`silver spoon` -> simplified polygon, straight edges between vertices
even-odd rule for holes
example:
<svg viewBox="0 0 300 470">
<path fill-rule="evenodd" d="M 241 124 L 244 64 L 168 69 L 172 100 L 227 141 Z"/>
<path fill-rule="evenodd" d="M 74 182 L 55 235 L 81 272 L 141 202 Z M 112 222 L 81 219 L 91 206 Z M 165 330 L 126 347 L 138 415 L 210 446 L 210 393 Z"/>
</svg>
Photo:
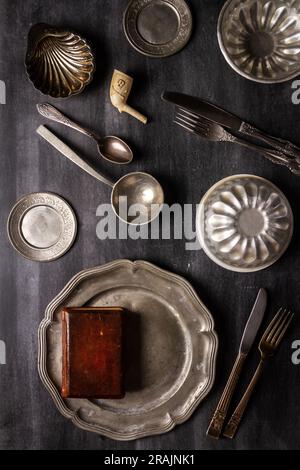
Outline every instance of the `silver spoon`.
<svg viewBox="0 0 300 470">
<path fill-rule="evenodd" d="M 53 106 L 47 103 L 37 104 L 37 111 L 43 116 L 51 120 L 72 128 L 95 140 L 97 144 L 98 151 L 101 156 L 112 163 L 121 164 L 127 164 L 131 162 L 133 158 L 133 154 L 131 149 L 124 141 L 117 137 L 113 136 L 100 137 L 95 133 L 81 126 L 70 119 Z"/>
<path fill-rule="evenodd" d="M 136 172 L 130 173 L 124 176 L 115 183 L 97 171 L 79 156 L 69 147 L 44 126 L 40 126 L 36 132 L 47 141 L 62 154 L 86 172 L 98 180 L 112 188 L 111 199 L 111 204 L 116 215 L 122 220 L 128 224 L 137 225 L 143 225 L 149 223 L 159 215 L 164 201 L 164 193 L 162 188 L 158 181 L 152 176 L 146 173 L 140 172 Z M 121 198 L 126 198 L 126 207 L 122 204 L 124 200 Z M 137 219 L 137 213 L 139 214 Z"/>
</svg>

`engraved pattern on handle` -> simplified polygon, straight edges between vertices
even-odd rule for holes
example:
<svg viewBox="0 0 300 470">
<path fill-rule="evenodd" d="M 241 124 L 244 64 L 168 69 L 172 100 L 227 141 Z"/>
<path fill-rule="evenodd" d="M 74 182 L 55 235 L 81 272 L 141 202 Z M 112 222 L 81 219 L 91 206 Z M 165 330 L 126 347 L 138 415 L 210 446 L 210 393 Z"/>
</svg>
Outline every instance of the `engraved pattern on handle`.
<svg viewBox="0 0 300 470">
<path fill-rule="evenodd" d="M 215 412 L 209 426 L 207 431 L 207 435 L 216 439 L 218 439 L 222 431 L 223 426 L 228 410 L 231 400 L 239 378 L 244 362 L 247 356 L 246 354 L 240 353 L 237 357 L 226 385 Z"/>
<path fill-rule="evenodd" d="M 289 170 L 297 174 L 300 174 L 300 166 L 296 165 L 294 166 L 290 164 L 289 159 L 286 155 L 284 155 L 282 151 L 274 150 L 273 151 L 268 149 L 249 142 L 245 141 L 234 136 L 226 132 L 223 140 L 227 142 L 235 143 L 247 148 L 255 150 L 262 154 L 262 155 L 273 163 L 279 165 L 287 166 Z"/>
<path fill-rule="evenodd" d="M 235 435 L 242 419 L 251 396 L 258 381 L 264 368 L 265 360 L 261 358 L 261 360 L 243 396 L 231 417 L 225 428 L 223 435 L 229 438 L 233 438 Z"/>
<path fill-rule="evenodd" d="M 290 142 L 282 139 L 278 139 L 274 137 L 268 135 L 257 129 L 251 125 L 247 123 L 243 122 L 240 128 L 240 132 L 252 137 L 259 139 L 271 146 L 277 151 L 283 153 L 282 158 L 283 156 L 282 164 L 286 165 L 294 174 L 300 175 L 300 149 Z"/>
<path fill-rule="evenodd" d="M 102 140 L 92 132 L 86 129 L 70 119 L 53 106 L 47 103 L 37 105 L 38 112 L 43 116 L 51 120 L 62 124 L 80 132 L 89 137 L 98 140 Z"/>
</svg>

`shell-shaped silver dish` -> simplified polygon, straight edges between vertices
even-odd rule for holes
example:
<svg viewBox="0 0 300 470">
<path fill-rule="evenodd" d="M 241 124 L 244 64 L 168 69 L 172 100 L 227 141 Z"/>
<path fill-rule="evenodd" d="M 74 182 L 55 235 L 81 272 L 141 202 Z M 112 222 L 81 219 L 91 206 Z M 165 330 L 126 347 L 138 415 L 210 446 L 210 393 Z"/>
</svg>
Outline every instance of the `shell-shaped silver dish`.
<svg viewBox="0 0 300 470">
<path fill-rule="evenodd" d="M 236 72 L 253 81 L 264 83 L 277 83 L 289 80 L 297 76 L 300 72 L 300 0 L 228 0 L 225 4 L 219 17 L 218 32 L 219 45 L 226 60 Z"/>
<path fill-rule="evenodd" d="M 93 54 L 90 47 L 85 40 L 78 35 L 70 31 L 54 28 L 46 24 L 40 23 L 33 26 L 30 31 L 28 37 L 28 45 L 25 63 L 28 75 L 34 86 L 44 94 L 56 98 L 65 98 L 81 92 L 91 82 L 95 68 L 95 62 Z"/>
<path fill-rule="evenodd" d="M 289 245 L 293 231 L 293 214 L 289 203 L 284 195 L 274 184 L 263 178 L 252 175 L 234 175 L 218 182 L 204 195 L 199 207 L 197 217 L 197 231 L 200 243 L 205 252 L 214 262 L 227 269 L 239 272 L 251 272 L 264 269 L 276 262 L 283 254 Z"/>
</svg>

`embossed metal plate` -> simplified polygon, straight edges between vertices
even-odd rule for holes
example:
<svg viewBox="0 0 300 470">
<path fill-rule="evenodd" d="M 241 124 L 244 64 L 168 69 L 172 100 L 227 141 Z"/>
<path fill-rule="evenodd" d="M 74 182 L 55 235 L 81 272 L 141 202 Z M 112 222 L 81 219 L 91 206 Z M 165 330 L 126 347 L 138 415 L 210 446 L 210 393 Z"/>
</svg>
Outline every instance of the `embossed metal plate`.
<svg viewBox="0 0 300 470">
<path fill-rule="evenodd" d="M 39 328 L 39 352 L 38 367 L 40 376 L 61 413 L 79 427 L 118 440 L 130 440 L 169 431 L 176 425 L 185 421 L 209 392 L 213 384 L 215 373 L 215 362 L 218 343 L 211 314 L 202 303 L 189 283 L 182 278 L 144 261 L 117 260 L 103 266 L 86 270 L 76 275 L 46 309 L 46 315 Z M 62 370 L 61 313 L 64 306 L 84 306 L 119 306 L 126 308 L 124 344 L 125 380 L 126 396 L 120 400 L 62 399 L 60 395 Z"/>
<path fill-rule="evenodd" d="M 60 197 L 52 193 L 32 193 L 24 196 L 18 201 L 11 211 L 7 225 L 9 238 L 14 248 L 23 256 L 33 261 L 50 261 L 58 258 L 68 251 L 75 239 L 77 230 L 77 223 L 75 215 L 71 207 Z"/>
<path fill-rule="evenodd" d="M 132 46 L 139 52 L 145 55 L 155 57 L 166 57 L 174 54 L 183 48 L 187 43 L 190 38 L 192 30 L 192 16 L 189 8 L 184 0 L 132 0 L 124 13 L 123 26 L 126 37 Z"/>
</svg>

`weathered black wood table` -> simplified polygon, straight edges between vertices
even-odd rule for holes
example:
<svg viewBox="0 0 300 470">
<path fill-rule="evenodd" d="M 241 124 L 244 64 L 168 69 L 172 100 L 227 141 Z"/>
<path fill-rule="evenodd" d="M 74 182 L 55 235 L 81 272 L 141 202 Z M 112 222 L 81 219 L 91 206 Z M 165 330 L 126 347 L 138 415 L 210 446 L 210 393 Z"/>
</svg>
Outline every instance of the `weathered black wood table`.
<svg viewBox="0 0 300 470">
<path fill-rule="evenodd" d="M 74 0 L 1 0 L 0 5 L 0 79 L 6 83 L 6 104 L 0 104 L 0 169 L 1 187 L 0 260 L 1 278 L 0 339 L 6 343 L 7 365 L 0 365 L 0 449 L 290 449 L 300 447 L 300 367 L 292 364 L 292 342 L 300 338 L 300 325 L 296 320 L 277 356 L 264 373 L 238 435 L 234 441 L 222 440 L 216 442 L 206 439 L 205 432 L 210 418 L 224 385 L 236 353 L 242 330 L 259 287 L 266 286 L 270 295 L 268 318 L 278 306 L 287 304 L 299 314 L 300 296 L 300 178 L 266 161 L 257 154 L 231 145 L 207 143 L 173 126 L 171 108 L 160 101 L 160 94 L 165 89 L 181 91 L 207 98 L 229 109 L 272 134 L 284 137 L 300 144 L 298 125 L 300 108 L 293 104 L 291 82 L 269 86 L 252 83 L 233 72 L 223 58 L 217 44 L 216 26 L 222 0 L 189 0 L 194 19 L 194 31 L 189 45 L 178 54 L 167 59 L 157 60 L 144 57 L 130 47 L 122 31 L 122 13 L 128 1 Z M 47 304 L 74 274 L 85 268 L 102 264 L 116 258 L 145 259 L 184 276 L 190 281 L 213 314 L 220 341 L 215 387 L 189 421 L 164 435 L 129 443 L 119 443 L 79 430 L 60 415 L 39 379 L 37 371 L 37 330 Z M 66 25 L 83 34 L 95 45 L 97 56 L 97 71 L 94 81 L 83 94 L 66 101 L 48 100 L 84 124 L 98 129 L 102 133 L 124 136 L 133 146 L 136 158 L 130 170 L 145 170 L 157 177 L 166 189 L 168 203 L 197 204 L 206 190 L 219 179 L 232 174 L 253 173 L 270 179 L 285 193 L 291 203 L 295 217 L 295 234 L 291 245 L 284 257 L 272 267 L 256 274 L 240 274 L 227 271 L 212 263 L 202 251 L 185 251 L 185 240 L 99 240 L 96 235 L 96 208 L 100 203 L 109 202 L 109 190 L 61 158 L 35 135 L 36 126 L 45 121 L 36 113 L 35 104 L 46 100 L 27 80 L 23 63 L 25 54 L 27 33 L 31 25 L 41 21 L 60 26 Z M 79 233 L 75 244 L 69 253 L 60 260 L 47 264 L 37 264 L 24 259 L 11 248 L 6 235 L 6 223 L 10 208 L 20 196 L 33 191 L 52 191 L 65 197 L 75 209 L 79 222 Z M 150 115 L 150 122 L 146 127 L 128 116 L 122 116 L 110 105 L 108 93 L 111 75 L 114 67 L 126 71 L 136 78 L 130 104 Z M 93 142 L 68 129 L 52 123 L 50 127 L 110 175 L 117 178 L 126 173 L 127 168 L 113 167 L 99 160 Z M 258 358 L 257 353 L 253 353 L 240 388 L 246 384 Z"/>
</svg>

